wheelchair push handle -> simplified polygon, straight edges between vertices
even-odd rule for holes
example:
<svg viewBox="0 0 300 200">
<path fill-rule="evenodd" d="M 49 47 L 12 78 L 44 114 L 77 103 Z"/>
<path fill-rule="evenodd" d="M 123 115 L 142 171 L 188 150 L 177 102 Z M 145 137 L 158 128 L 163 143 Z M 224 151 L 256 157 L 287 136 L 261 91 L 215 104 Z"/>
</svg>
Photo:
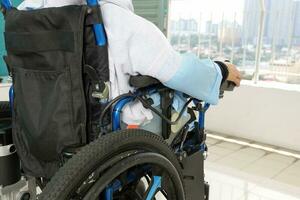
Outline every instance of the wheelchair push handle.
<svg viewBox="0 0 300 200">
<path fill-rule="evenodd" d="M 233 91 L 235 89 L 236 85 L 234 82 L 230 81 L 226 81 L 222 84 L 221 89 L 221 91 Z"/>
<path fill-rule="evenodd" d="M 94 24 L 93 27 L 95 37 L 97 45 L 100 46 L 105 46 L 107 42 L 106 36 L 105 34 L 104 25 L 101 23 L 96 23 L 98 24 Z M 98 5 L 98 0 L 88 0 L 86 1 L 88 6 L 93 7 L 98 7 L 99 3 Z M 100 9 L 99 7 L 98 9 Z"/>
<path fill-rule="evenodd" d="M 11 2 L 11 0 L 1 0 L 1 5 L 3 11 L 3 9 L 6 10 L 10 10 L 13 6 Z"/>
</svg>

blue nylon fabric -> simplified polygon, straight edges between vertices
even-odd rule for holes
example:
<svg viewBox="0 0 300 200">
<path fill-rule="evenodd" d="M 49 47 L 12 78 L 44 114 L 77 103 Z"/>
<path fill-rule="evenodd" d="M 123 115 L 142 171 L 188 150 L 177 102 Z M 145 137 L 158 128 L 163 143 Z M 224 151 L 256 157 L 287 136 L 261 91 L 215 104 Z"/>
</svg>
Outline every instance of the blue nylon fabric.
<svg viewBox="0 0 300 200">
<path fill-rule="evenodd" d="M 222 74 L 219 66 L 209 59 L 199 59 L 196 55 L 189 53 L 181 55 L 183 56 L 181 66 L 173 77 L 168 81 L 163 84 L 169 87 L 187 94 L 193 97 L 204 101 L 213 105 L 217 104 L 219 100 L 220 86 L 222 79 Z"/>
</svg>

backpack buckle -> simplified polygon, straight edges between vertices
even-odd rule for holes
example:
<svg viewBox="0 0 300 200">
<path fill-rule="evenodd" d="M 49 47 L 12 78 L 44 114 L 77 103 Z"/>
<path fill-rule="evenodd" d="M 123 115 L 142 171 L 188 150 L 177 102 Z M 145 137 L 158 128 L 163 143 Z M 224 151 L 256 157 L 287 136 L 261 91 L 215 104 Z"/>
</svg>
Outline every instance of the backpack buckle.
<svg viewBox="0 0 300 200">
<path fill-rule="evenodd" d="M 92 97 L 94 98 L 101 99 L 101 100 L 105 99 L 105 100 L 109 98 L 109 82 L 105 82 L 104 85 L 105 85 L 103 91 L 100 92 L 99 89 L 99 85 L 97 86 L 96 84 L 95 88 L 96 86 L 96 91 L 93 91 L 92 93 Z M 98 87 L 98 91 L 97 89 Z"/>
</svg>

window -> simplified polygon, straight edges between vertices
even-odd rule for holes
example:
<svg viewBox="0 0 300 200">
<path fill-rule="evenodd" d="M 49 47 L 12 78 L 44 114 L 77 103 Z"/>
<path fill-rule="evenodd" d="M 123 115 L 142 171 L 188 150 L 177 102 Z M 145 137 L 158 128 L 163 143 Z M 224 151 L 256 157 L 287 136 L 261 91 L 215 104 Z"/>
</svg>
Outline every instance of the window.
<svg viewBox="0 0 300 200">
<path fill-rule="evenodd" d="M 203 0 L 171 0 L 170 30 L 170 40 L 175 49 L 181 52 L 193 52 L 202 58 L 216 58 L 220 57 L 229 59 L 240 68 L 243 73 L 245 79 L 252 80 L 256 77 L 262 81 L 271 81 L 282 82 L 292 84 L 300 84 L 300 1 L 296 0 L 215 0 L 208 1 Z"/>
</svg>

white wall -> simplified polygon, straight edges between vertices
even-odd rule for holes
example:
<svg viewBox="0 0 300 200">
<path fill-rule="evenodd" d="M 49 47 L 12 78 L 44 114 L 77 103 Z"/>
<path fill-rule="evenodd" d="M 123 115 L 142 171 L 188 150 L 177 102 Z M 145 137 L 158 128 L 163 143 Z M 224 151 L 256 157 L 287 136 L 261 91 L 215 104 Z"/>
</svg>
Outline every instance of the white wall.
<svg viewBox="0 0 300 200">
<path fill-rule="evenodd" d="M 229 135 L 248 139 L 264 143 L 282 147 L 294 150 L 300 151 L 300 95 L 299 86 L 295 86 L 292 92 L 284 89 L 277 89 L 265 87 L 259 87 L 252 85 L 243 85 L 234 92 L 225 94 L 225 98 L 221 100 L 218 106 L 214 107 L 208 112 L 207 119 L 207 129 Z"/>
</svg>

